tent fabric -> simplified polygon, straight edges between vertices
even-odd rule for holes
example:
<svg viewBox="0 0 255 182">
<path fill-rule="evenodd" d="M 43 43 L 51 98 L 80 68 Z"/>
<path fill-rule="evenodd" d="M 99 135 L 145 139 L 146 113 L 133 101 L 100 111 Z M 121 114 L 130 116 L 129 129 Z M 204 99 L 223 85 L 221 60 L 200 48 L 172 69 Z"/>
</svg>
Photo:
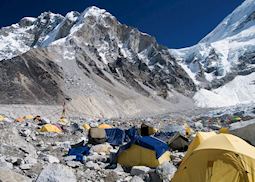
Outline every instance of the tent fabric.
<svg viewBox="0 0 255 182">
<path fill-rule="evenodd" d="M 82 125 L 84 129 L 89 130 L 91 128 L 89 124 L 86 123 Z"/>
<path fill-rule="evenodd" d="M 77 147 L 69 149 L 68 153 L 68 157 L 69 156 L 73 155 L 76 156 L 76 160 L 79 161 L 83 161 L 84 159 L 84 157 L 82 156 L 87 155 L 85 156 L 89 155 L 90 148 L 87 146 L 79 146 L 81 147 Z"/>
<path fill-rule="evenodd" d="M 134 140 L 120 147 L 119 151 L 117 153 L 118 159 L 118 163 L 125 166 L 135 166 L 139 165 L 151 167 L 156 167 L 166 161 L 170 161 L 170 153 L 168 150 L 168 145 L 165 143 L 153 137 L 147 136 L 143 136 L 145 137 L 138 137 Z"/>
<path fill-rule="evenodd" d="M 144 136 L 149 136 L 155 134 L 158 130 L 155 128 L 147 125 L 143 123 L 141 126 L 141 135 Z"/>
<path fill-rule="evenodd" d="M 88 133 L 89 143 L 94 144 L 101 144 L 105 142 L 106 140 L 106 133 L 105 129 L 99 128 L 90 128 Z"/>
<path fill-rule="evenodd" d="M 225 134 L 229 133 L 229 129 L 225 127 L 219 129 L 219 133 L 227 133 Z"/>
<path fill-rule="evenodd" d="M 233 135 L 229 134 L 217 134 L 219 135 L 214 135 L 202 141 L 197 147 L 193 148 L 192 152 L 185 161 L 182 162 L 174 176 L 172 180 L 174 182 L 190 181 L 203 182 L 251 182 L 255 181 L 255 148 L 247 143 L 243 140 Z"/>
<path fill-rule="evenodd" d="M 54 125 L 50 124 L 46 124 L 38 131 L 43 132 L 48 132 L 61 133 L 62 131 L 60 128 Z"/>
<path fill-rule="evenodd" d="M 148 149 L 153 150 L 156 152 L 156 158 L 159 158 L 163 153 L 169 149 L 168 145 L 162 141 L 154 137 L 145 136 L 143 137 L 139 137 L 141 138 L 137 139 L 135 143 L 143 147 Z"/>
<path fill-rule="evenodd" d="M 34 118 L 32 115 L 28 115 L 24 116 L 24 119 L 31 120 Z"/>
<path fill-rule="evenodd" d="M 157 160 L 155 151 L 145 148 L 136 144 L 132 144 L 130 148 L 121 152 L 118 157 L 118 163 L 122 165 L 127 167 L 138 166 L 146 166 L 154 168 L 165 162 L 170 160 L 170 153 L 169 151 L 165 151 Z"/>
<path fill-rule="evenodd" d="M 18 118 L 16 118 L 15 121 L 18 122 L 24 122 L 25 121 L 24 118 L 20 117 Z"/>
<path fill-rule="evenodd" d="M 168 132 L 163 132 L 161 131 L 157 133 L 153 136 L 167 143 L 176 133 Z"/>
<path fill-rule="evenodd" d="M 182 136 L 179 132 L 175 134 L 167 143 L 171 149 L 171 150 L 186 151 L 188 147 L 189 143 L 189 141 L 186 137 Z"/>
<path fill-rule="evenodd" d="M 132 141 L 136 140 L 137 137 L 139 137 L 139 133 L 137 128 L 133 127 L 131 128 L 130 128 L 127 130 L 125 130 L 125 141 L 129 142 Z"/>
<path fill-rule="evenodd" d="M 3 121 L 4 121 L 5 117 L 1 115 L 0 116 L 0 122 Z"/>
<path fill-rule="evenodd" d="M 118 146 L 123 144 L 125 137 L 125 132 L 122 130 L 118 128 L 112 128 L 110 129 L 105 129 L 106 134 L 107 142 L 114 146 Z"/>
<path fill-rule="evenodd" d="M 107 128 L 112 128 L 112 126 L 104 123 L 102 125 L 101 123 L 98 127 L 98 128 L 109 129 Z"/>
<path fill-rule="evenodd" d="M 216 135 L 216 133 L 214 132 L 197 132 L 197 133 L 195 137 L 189 146 L 187 151 L 182 161 L 182 163 L 192 154 L 193 150 L 199 146 L 202 142 L 211 137 Z"/>
</svg>

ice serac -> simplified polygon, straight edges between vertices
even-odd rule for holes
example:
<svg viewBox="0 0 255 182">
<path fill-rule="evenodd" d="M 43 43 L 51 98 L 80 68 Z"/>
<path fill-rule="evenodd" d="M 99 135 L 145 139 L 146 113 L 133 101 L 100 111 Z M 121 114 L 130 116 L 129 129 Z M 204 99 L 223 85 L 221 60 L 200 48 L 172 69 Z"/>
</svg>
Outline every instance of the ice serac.
<svg viewBox="0 0 255 182">
<path fill-rule="evenodd" d="M 0 92 L 0 104 L 63 104 L 63 100 L 68 97 L 72 99 L 69 103 L 69 113 L 80 114 L 91 116 L 109 117 L 130 116 L 148 114 L 155 114 L 184 109 L 189 109 L 193 107 L 193 100 L 187 96 L 192 96 L 196 89 L 195 85 L 183 68 L 179 65 L 166 47 L 159 45 L 153 37 L 136 29 L 120 23 L 117 19 L 105 10 L 93 6 L 81 13 L 75 12 L 69 12 L 65 17 L 49 12 L 44 13 L 36 18 L 25 18 L 13 27 L 0 29 L 7 34 L 2 35 L 5 39 L 11 31 L 14 39 L 18 39 L 19 45 L 15 47 L 10 47 L 11 51 L 4 48 L 0 50 L 0 55 L 3 55 L 0 64 L 0 83 L 2 88 Z M 24 32 L 22 39 L 17 37 L 20 31 Z M 8 57 L 4 56 L 6 51 L 11 54 Z M 9 41 L 8 45 L 13 46 L 13 42 Z"/>
<path fill-rule="evenodd" d="M 253 102 L 254 99 L 253 94 L 243 98 L 243 92 L 250 93 L 254 93 L 254 83 L 252 75 L 255 70 L 255 0 L 246 0 L 229 15 L 210 33 L 197 44 L 191 47 L 178 50 L 170 50 L 174 57 L 180 61 L 179 63 L 187 72 L 196 84 L 198 88 L 202 88 L 195 96 L 194 98 L 199 106 L 208 107 L 217 107 L 230 106 L 249 102 Z M 247 81 L 238 86 L 237 80 L 247 80 Z M 228 100 L 232 97 L 232 101 Z"/>
</svg>

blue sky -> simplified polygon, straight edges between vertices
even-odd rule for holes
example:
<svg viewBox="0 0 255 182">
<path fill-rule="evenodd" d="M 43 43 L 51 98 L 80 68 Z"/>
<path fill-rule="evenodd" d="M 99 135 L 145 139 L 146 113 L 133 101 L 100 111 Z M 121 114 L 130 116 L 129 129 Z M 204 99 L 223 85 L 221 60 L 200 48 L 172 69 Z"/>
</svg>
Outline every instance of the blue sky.
<svg viewBox="0 0 255 182">
<path fill-rule="evenodd" d="M 155 37 L 159 43 L 169 47 L 170 48 L 179 48 L 193 45 L 203 38 L 206 35 L 230 13 L 239 5 L 244 1 L 242 0 L 1 0 L 0 7 L 0 26 L 3 27 L 18 22 L 23 16 L 32 16 L 36 17 L 41 13 L 45 11 L 51 11 L 55 13 L 59 13 L 64 15 L 69 11 L 73 10 L 81 12 L 87 7 L 94 5 L 105 9 L 115 16 L 121 22 L 134 27 Z"/>
</svg>

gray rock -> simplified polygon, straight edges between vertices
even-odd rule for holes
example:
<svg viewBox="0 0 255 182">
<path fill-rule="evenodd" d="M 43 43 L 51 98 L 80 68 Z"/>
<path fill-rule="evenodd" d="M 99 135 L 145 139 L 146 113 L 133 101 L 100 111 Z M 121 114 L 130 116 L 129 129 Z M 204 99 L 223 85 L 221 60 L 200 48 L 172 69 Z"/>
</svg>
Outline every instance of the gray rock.
<svg viewBox="0 0 255 182">
<path fill-rule="evenodd" d="M 81 164 L 81 163 L 77 161 L 67 161 L 66 163 L 69 167 L 76 168 L 82 165 Z"/>
<path fill-rule="evenodd" d="M 34 157 L 36 157 L 36 150 L 33 145 L 30 144 L 21 137 L 18 132 L 16 128 L 12 126 L 5 126 L 5 127 L 1 129 L 0 136 L 0 153 L 6 155 L 10 155 L 15 157 L 19 157 L 25 154 L 28 154 Z"/>
<path fill-rule="evenodd" d="M 134 176 L 143 175 L 147 173 L 151 170 L 149 167 L 143 166 L 133 166 L 130 173 L 133 177 Z"/>
<path fill-rule="evenodd" d="M 13 169 L 13 164 L 5 161 L 3 160 L 4 161 L 0 161 L 0 167 L 2 168 L 9 169 Z"/>
<path fill-rule="evenodd" d="M 48 162 L 51 163 L 59 163 L 60 162 L 58 158 L 54 156 L 45 154 L 41 154 L 41 156 L 43 160 Z"/>
<path fill-rule="evenodd" d="M 30 136 L 32 132 L 30 129 L 24 128 L 21 130 L 20 131 L 21 136 L 26 137 Z"/>
<path fill-rule="evenodd" d="M 24 170 L 28 170 L 32 168 L 33 166 L 33 164 L 22 164 L 18 167 L 20 167 L 20 169 Z"/>
<path fill-rule="evenodd" d="M 199 122 L 195 122 L 194 125 L 194 127 L 198 130 L 204 129 L 203 128 L 203 124 L 202 123 L 198 121 Z"/>
<path fill-rule="evenodd" d="M 90 169 L 99 170 L 101 169 L 99 165 L 98 164 L 93 162 L 94 161 L 90 161 L 86 163 L 86 167 Z"/>
<path fill-rule="evenodd" d="M 41 172 L 39 176 L 36 181 L 37 182 L 62 182 L 66 181 L 71 182 L 75 182 L 77 181 L 73 171 L 72 169 L 66 166 L 59 164 L 50 164 L 44 168 Z"/>
<path fill-rule="evenodd" d="M 67 156 L 63 158 L 65 159 L 63 160 L 67 161 L 71 161 L 76 159 L 76 156 Z"/>
<path fill-rule="evenodd" d="M 91 147 L 91 152 L 95 152 L 99 154 L 99 153 L 103 153 L 110 154 L 111 149 L 112 151 L 112 147 L 109 143 L 105 143 L 103 144 L 95 145 Z"/>
<path fill-rule="evenodd" d="M 0 168 L 0 181 L 3 182 L 31 182 L 33 181 L 29 178 L 20 174 L 19 174 L 7 169 Z"/>
<path fill-rule="evenodd" d="M 137 176 L 135 176 L 129 181 L 132 182 L 144 182 L 144 181 L 141 177 Z"/>
<path fill-rule="evenodd" d="M 173 164 L 168 162 L 165 162 L 156 168 L 156 172 L 160 177 L 163 181 L 170 181 L 172 178 L 177 169 L 176 168 Z"/>
<path fill-rule="evenodd" d="M 34 158 L 30 156 L 26 156 L 28 157 L 25 157 L 24 162 L 27 164 L 36 164 L 37 163 L 37 159 Z"/>
<path fill-rule="evenodd" d="M 86 160 L 87 158 L 87 161 L 99 162 L 97 161 L 104 162 L 107 160 L 107 156 L 105 155 L 100 155 L 96 153 L 92 153 L 92 155 L 87 156 Z"/>
<path fill-rule="evenodd" d="M 214 130 L 218 130 L 222 127 L 221 126 L 217 124 L 212 124 L 214 125 L 210 125 L 209 127 Z"/>
</svg>

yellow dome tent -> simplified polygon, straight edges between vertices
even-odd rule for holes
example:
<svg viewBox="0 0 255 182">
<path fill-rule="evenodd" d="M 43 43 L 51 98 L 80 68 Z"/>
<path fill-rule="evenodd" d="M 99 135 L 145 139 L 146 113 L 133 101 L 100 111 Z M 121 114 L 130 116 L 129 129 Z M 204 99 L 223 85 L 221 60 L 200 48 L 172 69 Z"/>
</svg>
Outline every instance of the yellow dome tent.
<svg viewBox="0 0 255 182">
<path fill-rule="evenodd" d="M 226 134 L 230 133 L 228 128 L 224 127 L 219 129 L 219 133 L 226 133 Z"/>
<path fill-rule="evenodd" d="M 49 132 L 60 133 L 63 131 L 61 129 L 54 125 L 50 124 L 46 124 L 38 131 L 43 132 Z"/>
<path fill-rule="evenodd" d="M 82 125 L 84 129 L 89 130 L 91 128 L 89 124 L 86 123 Z"/>
<path fill-rule="evenodd" d="M 255 148 L 247 143 L 243 140 L 233 135 L 227 134 L 217 134 L 219 135 L 214 135 L 204 140 L 196 147 L 192 151 L 180 165 L 171 182 L 231 182 L 255 182 Z"/>
<path fill-rule="evenodd" d="M 105 129 L 110 128 L 114 128 L 112 126 L 104 123 L 102 124 L 101 124 L 97 127 L 100 128 Z"/>
<path fill-rule="evenodd" d="M 168 145 L 160 140 L 153 137 L 147 136 L 145 136 L 138 139 L 137 140 L 137 141 L 132 144 L 127 144 L 123 146 L 119 149 L 118 159 L 117 158 L 118 163 L 124 166 L 128 167 L 135 166 L 139 166 L 156 167 L 164 162 L 169 161 L 170 159 L 170 153 L 168 150 Z"/>
<path fill-rule="evenodd" d="M 0 116 L 0 122 L 4 121 L 5 117 L 1 115 Z"/>
<path fill-rule="evenodd" d="M 30 120 L 34 118 L 32 115 L 27 115 L 23 117 L 25 119 Z"/>
<path fill-rule="evenodd" d="M 18 118 L 16 118 L 15 121 L 18 122 L 24 122 L 25 121 L 24 118 L 20 117 Z"/>
</svg>

